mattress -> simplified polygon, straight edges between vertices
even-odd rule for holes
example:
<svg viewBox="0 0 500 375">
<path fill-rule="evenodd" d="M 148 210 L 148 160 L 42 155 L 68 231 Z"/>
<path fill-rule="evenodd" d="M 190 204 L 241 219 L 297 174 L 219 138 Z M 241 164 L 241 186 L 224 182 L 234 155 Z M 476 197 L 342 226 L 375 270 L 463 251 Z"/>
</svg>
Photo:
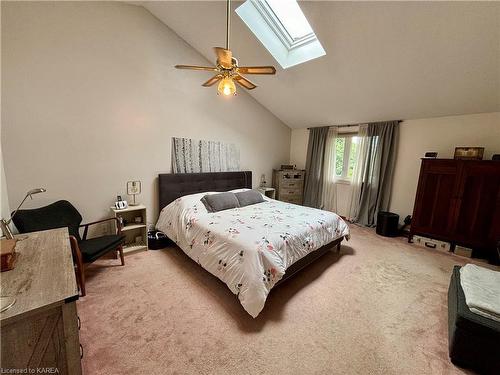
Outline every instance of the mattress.
<svg viewBox="0 0 500 375">
<path fill-rule="evenodd" d="M 200 200 L 204 195 L 215 193 L 206 192 L 180 197 L 162 209 L 156 228 L 164 232 L 190 257 L 197 262 L 205 269 L 223 281 L 233 293 L 237 295 L 242 306 L 252 317 L 256 317 L 262 310 L 270 290 L 283 276 L 288 267 L 317 249 L 341 237 L 349 238 L 349 226 L 335 213 L 278 201 L 266 197 L 264 202 L 244 207 L 209 213 Z"/>
</svg>

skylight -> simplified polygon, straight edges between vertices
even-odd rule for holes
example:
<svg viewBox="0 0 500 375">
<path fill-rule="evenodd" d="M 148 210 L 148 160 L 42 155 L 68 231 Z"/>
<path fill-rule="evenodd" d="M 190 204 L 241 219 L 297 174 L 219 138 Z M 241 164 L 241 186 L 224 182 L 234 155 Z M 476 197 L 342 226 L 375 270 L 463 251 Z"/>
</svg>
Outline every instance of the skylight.
<svg viewBox="0 0 500 375">
<path fill-rule="evenodd" d="M 239 16 L 283 68 L 287 68 L 316 58 L 326 54 L 309 23 L 306 18 L 296 0 L 248 0 L 235 10 Z"/>
<path fill-rule="evenodd" d="M 295 0 L 291 1 L 275 0 L 265 0 L 265 1 L 293 40 L 297 40 L 314 33 L 306 18 L 302 12 L 298 4 Z"/>
</svg>

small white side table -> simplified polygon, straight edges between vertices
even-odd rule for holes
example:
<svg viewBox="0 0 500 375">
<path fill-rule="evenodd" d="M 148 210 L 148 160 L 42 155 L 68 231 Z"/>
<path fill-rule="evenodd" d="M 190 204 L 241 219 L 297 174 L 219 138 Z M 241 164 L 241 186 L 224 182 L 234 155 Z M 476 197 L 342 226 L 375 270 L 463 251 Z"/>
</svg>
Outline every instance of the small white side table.
<svg viewBox="0 0 500 375">
<path fill-rule="evenodd" d="M 123 247 L 123 253 L 127 253 L 144 250 L 148 250 L 147 225 L 147 218 L 146 207 L 141 204 L 134 206 L 129 206 L 128 208 L 119 210 L 114 207 L 110 207 L 115 217 L 123 220 L 124 224 L 121 228 L 122 234 L 126 236 L 125 243 Z"/>
<path fill-rule="evenodd" d="M 259 187 L 257 190 L 261 193 L 268 197 L 268 198 L 275 199 L 276 192 L 274 188 L 264 187 Z"/>
</svg>

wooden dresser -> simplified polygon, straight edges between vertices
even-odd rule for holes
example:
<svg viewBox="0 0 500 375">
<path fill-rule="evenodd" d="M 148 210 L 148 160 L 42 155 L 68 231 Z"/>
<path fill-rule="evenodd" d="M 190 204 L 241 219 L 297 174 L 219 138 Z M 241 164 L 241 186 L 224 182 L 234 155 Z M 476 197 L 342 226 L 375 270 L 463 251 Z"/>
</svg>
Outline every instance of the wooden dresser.
<svg viewBox="0 0 500 375">
<path fill-rule="evenodd" d="M 53 373 L 75 375 L 81 374 L 80 351 L 76 303 L 78 292 L 67 228 L 29 233 L 28 238 L 17 242 L 15 250 L 18 255 L 16 267 L 12 270 L 1 273 L 1 296 L 14 296 L 17 302 L 9 309 L 0 313 L 1 357 L 0 368 L 5 372 L 7 368 L 11 371 L 20 370 L 26 372 L 8 372 L 12 373 Z"/>
<path fill-rule="evenodd" d="M 296 170 L 291 169 L 287 170 L 273 170 L 273 185 L 276 190 L 276 199 L 282 201 L 301 205 L 303 202 L 303 195 L 305 172 L 304 170 Z"/>
<path fill-rule="evenodd" d="M 410 239 L 412 235 L 417 234 L 449 242 L 453 245 L 460 245 L 472 248 L 479 255 L 487 256 L 491 260 L 495 261 L 497 244 L 500 239 L 500 161 L 483 160 L 423 159 L 421 167 L 411 226 Z"/>
</svg>

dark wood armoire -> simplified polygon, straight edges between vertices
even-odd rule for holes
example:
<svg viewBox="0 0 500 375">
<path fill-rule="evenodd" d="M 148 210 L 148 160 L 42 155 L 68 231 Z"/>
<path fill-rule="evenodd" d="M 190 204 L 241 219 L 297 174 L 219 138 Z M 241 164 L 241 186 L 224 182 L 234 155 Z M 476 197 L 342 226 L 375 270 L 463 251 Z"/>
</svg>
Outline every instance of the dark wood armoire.
<svg viewBox="0 0 500 375">
<path fill-rule="evenodd" d="M 498 261 L 497 244 L 500 240 L 500 161 L 484 160 L 423 159 L 421 167 L 410 233 L 410 240 L 413 235 L 420 235 L 450 242 L 454 245 L 462 245 L 473 249 L 473 256 L 485 256 L 491 260 Z"/>
</svg>

